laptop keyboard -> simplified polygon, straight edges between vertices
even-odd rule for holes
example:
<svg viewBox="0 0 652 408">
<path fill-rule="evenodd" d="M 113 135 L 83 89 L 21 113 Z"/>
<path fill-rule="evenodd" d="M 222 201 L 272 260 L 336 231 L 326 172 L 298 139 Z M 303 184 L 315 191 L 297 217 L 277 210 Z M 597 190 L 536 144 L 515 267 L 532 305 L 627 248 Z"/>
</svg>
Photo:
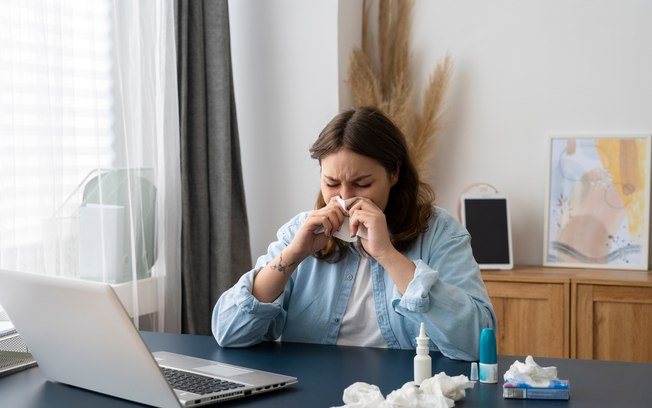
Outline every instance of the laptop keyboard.
<svg viewBox="0 0 652 408">
<path fill-rule="evenodd" d="M 186 372 L 163 367 L 161 367 L 162 371 L 172 388 L 201 395 L 244 387 L 245 385 L 214 378 Z"/>
<path fill-rule="evenodd" d="M 30 353 L 0 350 L 0 377 L 25 369 L 38 365 Z"/>
</svg>

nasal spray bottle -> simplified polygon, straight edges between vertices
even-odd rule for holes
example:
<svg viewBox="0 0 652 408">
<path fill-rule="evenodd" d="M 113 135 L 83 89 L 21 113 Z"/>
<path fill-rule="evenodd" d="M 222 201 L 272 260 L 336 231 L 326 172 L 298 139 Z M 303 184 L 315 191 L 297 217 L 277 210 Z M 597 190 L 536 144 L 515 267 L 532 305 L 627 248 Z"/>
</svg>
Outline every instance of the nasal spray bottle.
<svg viewBox="0 0 652 408">
<path fill-rule="evenodd" d="M 416 351 L 416 355 L 414 358 L 414 383 L 418 386 L 426 379 L 432 377 L 432 361 L 429 355 L 429 337 L 426 336 L 424 323 L 421 321 L 420 329 L 420 333 L 418 337 L 416 337 L 417 346 Z"/>
<path fill-rule="evenodd" d="M 479 382 L 486 383 L 497 383 L 498 371 L 495 333 L 493 328 L 484 328 L 481 333 L 480 340 Z"/>
</svg>

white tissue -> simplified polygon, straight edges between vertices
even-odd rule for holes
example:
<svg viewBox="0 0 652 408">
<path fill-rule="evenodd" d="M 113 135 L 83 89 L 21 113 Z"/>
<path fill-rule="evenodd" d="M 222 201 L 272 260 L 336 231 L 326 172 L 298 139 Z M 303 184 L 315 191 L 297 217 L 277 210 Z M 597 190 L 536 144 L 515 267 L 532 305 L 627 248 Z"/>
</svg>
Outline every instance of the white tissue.
<svg viewBox="0 0 652 408">
<path fill-rule="evenodd" d="M 516 360 L 504 375 L 505 381 L 523 382 L 536 387 L 547 387 L 551 380 L 557 379 L 557 368 L 552 366 L 548 367 L 540 367 L 534 360 L 532 356 L 528 355 L 525 360 L 525 363 Z"/>
<path fill-rule="evenodd" d="M 465 397 L 465 389 L 474 387 L 474 382 L 469 380 L 469 378 L 464 375 L 460 375 L 451 377 L 442 372 L 437 374 L 431 378 L 423 381 L 420 387 L 424 392 L 433 394 L 440 390 L 444 396 L 452 400 L 456 401 Z"/>
<path fill-rule="evenodd" d="M 384 405 L 380 407 L 404 407 L 425 408 L 427 407 L 448 408 L 453 405 L 448 405 L 448 400 L 439 392 L 436 394 L 431 394 L 423 392 L 414 382 L 408 382 L 399 389 L 393 391 L 388 395 Z"/>
<path fill-rule="evenodd" d="M 361 382 L 357 382 L 346 388 L 343 394 L 343 401 L 346 407 L 357 408 L 372 408 L 380 406 L 385 400 L 380 390 L 377 386 Z"/>
<path fill-rule="evenodd" d="M 365 238 L 365 240 L 368 236 L 366 228 L 360 224 L 356 236 L 351 236 L 349 221 L 349 217 L 345 217 L 341 226 L 339 230 L 334 233 L 333 236 L 347 242 L 353 242 L 357 241 L 358 237 Z M 355 197 L 345 200 L 344 200 L 339 196 L 334 196 L 334 197 L 340 205 L 340 206 L 346 210 L 348 209 L 348 206 L 359 199 L 359 197 Z M 313 232 L 316 234 L 321 234 L 324 230 L 323 226 L 318 228 Z"/>
<path fill-rule="evenodd" d="M 464 397 L 466 388 L 473 388 L 474 382 L 468 380 L 465 375 L 450 377 L 442 372 L 423 381 L 419 388 L 412 381 L 405 383 L 400 389 L 392 391 L 385 400 L 377 386 L 361 382 L 357 382 L 346 388 L 343 394 L 344 405 L 338 408 L 400 408 L 404 407 L 417 408 L 450 408 L 454 406 L 456 401 Z"/>
</svg>

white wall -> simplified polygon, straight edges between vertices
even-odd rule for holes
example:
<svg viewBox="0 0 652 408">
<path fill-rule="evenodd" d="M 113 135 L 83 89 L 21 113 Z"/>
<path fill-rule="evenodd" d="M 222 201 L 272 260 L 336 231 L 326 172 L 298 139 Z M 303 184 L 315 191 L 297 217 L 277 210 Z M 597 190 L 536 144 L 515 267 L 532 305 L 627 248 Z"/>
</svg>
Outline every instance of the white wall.
<svg viewBox="0 0 652 408">
<path fill-rule="evenodd" d="M 265 252 L 280 226 L 300 211 L 313 209 L 319 189 L 319 167 L 317 162 L 310 159 L 308 149 L 324 126 L 339 110 L 340 103 L 339 80 L 340 76 L 338 22 L 338 0 L 311 1 L 293 0 L 231 0 L 229 4 L 232 54 L 235 92 L 253 260 Z M 342 41 L 348 43 L 346 36 Z M 348 2 L 353 5 L 358 1 Z"/>
<path fill-rule="evenodd" d="M 459 194 L 472 183 L 488 182 L 510 197 L 516 264 L 541 264 L 542 258 L 547 135 L 552 132 L 650 133 L 652 129 L 652 31 L 652 1 L 549 0 L 545 1 L 499 0 L 491 1 L 417 0 L 414 11 L 412 51 L 414 80 L 421 88 L 446 51 L 454 58 L 455 70 L 448 102 L 448 127 L 440 140 L 433 182 L 440 205 L 456 213 Z M 345 82 L 348 47 L 359 42 L 359 1 L 237 0 L 230 2 L 233 63 L 253 257 L 263 253 L 278 227 L 298 211 L 312 208 L 318 188 L 318 168 L 306 151 L 324 125 L 339 109 L 348 107 Z"/>
</svg>

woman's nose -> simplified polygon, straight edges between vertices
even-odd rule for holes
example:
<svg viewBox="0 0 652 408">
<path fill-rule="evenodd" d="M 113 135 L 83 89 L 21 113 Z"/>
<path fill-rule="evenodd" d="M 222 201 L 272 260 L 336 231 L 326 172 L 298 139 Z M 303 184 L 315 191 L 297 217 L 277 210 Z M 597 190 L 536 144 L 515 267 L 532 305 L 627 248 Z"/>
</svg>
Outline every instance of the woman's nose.
<svg viewBox="0 0 652 408">
<path fill-rule="evenodd" d="M 343 199 L 345 200 L 353 197 L 352 193 L 353 191 L 352 189 L 342 186 L 339 191 L 339 196 Z"/>
</svg>

